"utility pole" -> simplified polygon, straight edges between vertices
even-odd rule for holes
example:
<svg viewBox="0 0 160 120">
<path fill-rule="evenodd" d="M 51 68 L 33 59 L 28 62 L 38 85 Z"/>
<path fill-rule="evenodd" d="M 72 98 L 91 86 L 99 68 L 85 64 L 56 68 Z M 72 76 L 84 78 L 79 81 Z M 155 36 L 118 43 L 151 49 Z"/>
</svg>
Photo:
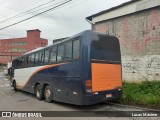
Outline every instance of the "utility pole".
<svg viewBox="0 0 160 120">
<path fill-rule="evenodd" d="M 11 51 L 10 49 L 11 53 L 11 62 L 12 60 L 12 47 L 13 43 L 12 45 L 13 42 L 11 42 Z M 12 39 L 13 41 L 13 36 Z"/>
</svg>

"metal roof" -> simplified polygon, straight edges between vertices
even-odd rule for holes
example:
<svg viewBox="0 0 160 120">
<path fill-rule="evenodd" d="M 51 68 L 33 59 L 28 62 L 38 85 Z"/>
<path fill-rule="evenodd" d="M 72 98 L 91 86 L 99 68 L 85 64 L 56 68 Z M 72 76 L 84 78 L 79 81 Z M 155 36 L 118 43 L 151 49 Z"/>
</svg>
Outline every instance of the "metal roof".
<svg viewBox="0 0 160 120">
<path fill-rule="evenodd" d="M 119 5 L 106 10 L 100 12 L 87 17 L 86 18 L 87 20 L 92 21 L 92 17 L 94 17 L 100 15 L 104 13 L 109 12 L 111 11 L 119 8 L 133 3 L 141 0 L 132 0 L 127 2 L 126 2 Z"/>
</svg>

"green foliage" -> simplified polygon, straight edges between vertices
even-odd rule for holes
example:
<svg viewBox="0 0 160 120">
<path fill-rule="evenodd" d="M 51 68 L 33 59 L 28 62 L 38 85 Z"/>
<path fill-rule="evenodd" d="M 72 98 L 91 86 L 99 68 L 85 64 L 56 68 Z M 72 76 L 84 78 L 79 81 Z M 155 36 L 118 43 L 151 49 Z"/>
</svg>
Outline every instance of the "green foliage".
<svg viewBox="0 0 160 120">
<path fill-rule="evenodd" d="M 124 82 L 123 85 L 123 94 L 120 102 L 124 104 L 133 104 L 138 105 L 147 106 L 151 108 L 156 108 L 160 109 L 160 81 L 144 81 L 146 82 L 138 83 L 128 83 Z"/>
</svg>

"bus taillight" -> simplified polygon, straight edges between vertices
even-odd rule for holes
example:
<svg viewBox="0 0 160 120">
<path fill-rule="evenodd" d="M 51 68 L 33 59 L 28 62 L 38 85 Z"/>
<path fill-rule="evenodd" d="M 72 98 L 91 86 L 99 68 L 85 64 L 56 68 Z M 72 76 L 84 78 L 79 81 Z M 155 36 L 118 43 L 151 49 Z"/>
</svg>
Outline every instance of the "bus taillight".
<svg viewBox="0 0 160 120">
<path fill-rule="evenodd" d="M 85 83 L 86 88 L 86 92 L 92 92 L 92 81 L 90 80 L 86 80 Z"/>
</svg>

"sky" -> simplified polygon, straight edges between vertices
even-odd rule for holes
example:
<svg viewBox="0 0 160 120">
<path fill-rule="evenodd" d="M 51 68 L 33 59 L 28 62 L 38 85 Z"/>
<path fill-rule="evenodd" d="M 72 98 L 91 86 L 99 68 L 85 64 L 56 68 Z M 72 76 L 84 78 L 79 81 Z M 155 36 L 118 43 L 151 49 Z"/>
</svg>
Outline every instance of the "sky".
<svg viewBox="0 0 160 120">
<path fill-rule="evenodd" d="M 130 0 L 73 0 L 61 6 L 51 10 L 41 15 L 28 20 L 7 28 L 0 30 L 0 39 L 11 38 L 15 38 L 26 37 L 26 31 L 29 30 L 37 29 L 41 30 L 41 38 L 49 39 L 48 40 L 49 45 L 52 44 L 52 40 L 71 36 L 88 29 L 92 29 L 90 23 L 86 21 L 86 17 L 90 16 L 94 14 L 110 8 L 114 7 Z M 0 0 L 0 29 L 25 19 L 33 16 L 48 9 L 52 8 L 65 2 L 70 0 Z"/>
</svg>

